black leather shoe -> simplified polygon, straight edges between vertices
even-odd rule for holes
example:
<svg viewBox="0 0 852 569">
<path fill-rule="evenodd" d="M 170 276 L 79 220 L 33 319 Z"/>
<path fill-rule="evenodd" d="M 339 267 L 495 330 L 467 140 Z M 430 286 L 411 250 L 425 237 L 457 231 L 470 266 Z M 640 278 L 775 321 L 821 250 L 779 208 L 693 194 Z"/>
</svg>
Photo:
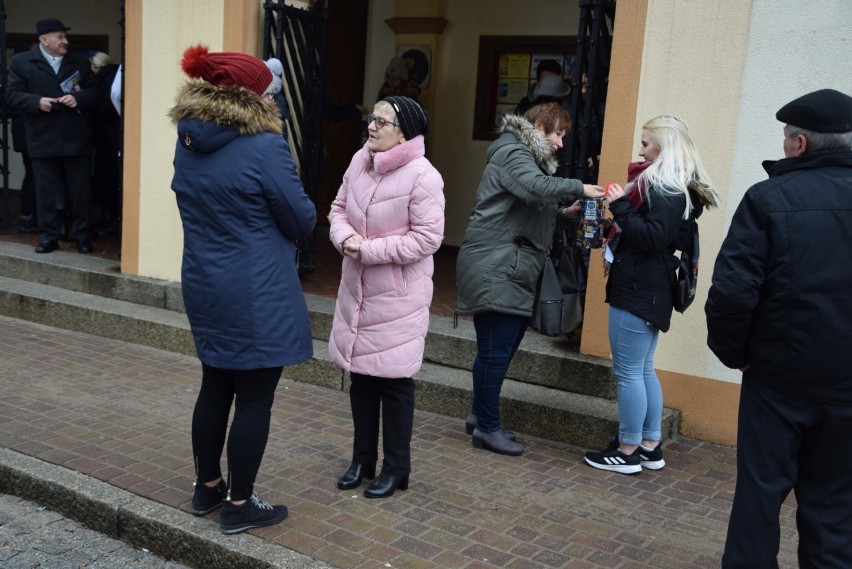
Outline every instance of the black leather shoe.
<svg viewBox="0 0 852 569">
<path fill-rule="evenodd" d="M 337 484 L 337 487 L 342 490 L 348 490 L 356 488 L 361 485 L 363 478 L 374 479 L 375 477 L 375 465 L 370 468 L 359 463 L 353 462 L 347 471 L 339 480 Z"/>
<path fill-rule="evenodd" d="M 392 496 L 394 492 L 397 488 L 403 491 L 408 489 L 409 476 L 397 476 L 386 474 L 382 472 L 372 485 L 364 490 L 364 496 L 367 498 L 383 498 Z"/>
<path fill-rule="evenodd" d="M 38 244 L 35 249 L 35 253 L 49 253 L 57 249 L 58 249 L 58 240 L 42 239 Z"/>
<path fill-rule="evenodd" d="M 474 430 L 477 426 L 477 418 L 472 412 L 466 419 L 465 430 L 466 434 L 472 435 Z M 512 431 L 505 429 L 501 429 L 501 430 L 505 437 L 512 441 L 516 441 L 516 434 Z"/>
<path fill-rule="evenodd" d="M 82 239 L 77 239 L 76 244 L 77 252 L 87 254 L 93 252 L 93 246 L 90 240 L 85 238 L 80 238 Z"/>
</svg>

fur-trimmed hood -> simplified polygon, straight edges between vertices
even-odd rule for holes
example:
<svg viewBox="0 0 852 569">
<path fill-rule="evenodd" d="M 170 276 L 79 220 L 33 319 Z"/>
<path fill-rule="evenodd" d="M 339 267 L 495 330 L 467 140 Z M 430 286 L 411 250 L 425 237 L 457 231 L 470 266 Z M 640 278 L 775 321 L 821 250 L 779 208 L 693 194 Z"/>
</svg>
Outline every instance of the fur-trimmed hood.
<svg viewBox="0 0 852 569">
<path fill-rule="evenodd" d="M 184 85 L 179 92 L 176 103 L 169 113 L 172 122 L 178 126 L 179 135 L 186 146 L 196 151 L 209 152 L 240 136 L 247 136 L 270 132 L 281 136 L 283 124 L 275 101 L 267 101 L 248 89 L 234 86 L 216 86 L 201 80 L 193 80 Z"/>
<path fill-rule="evenodd" d="M 547 175 L 552 175 L 556 172 L 558 165 L 558 160 L 552 151 L 550 144 L 542 133 L 534 127 L 535 126 L 522 116 L 508 114 L 503 116 L 499 132 L 504 133 L 508 132 L 514 134 L 520 142 L 529 148 L 537 164 Z M 498 145 L 492 145 L 492 152 L 497 149 Z"/>
</svg>

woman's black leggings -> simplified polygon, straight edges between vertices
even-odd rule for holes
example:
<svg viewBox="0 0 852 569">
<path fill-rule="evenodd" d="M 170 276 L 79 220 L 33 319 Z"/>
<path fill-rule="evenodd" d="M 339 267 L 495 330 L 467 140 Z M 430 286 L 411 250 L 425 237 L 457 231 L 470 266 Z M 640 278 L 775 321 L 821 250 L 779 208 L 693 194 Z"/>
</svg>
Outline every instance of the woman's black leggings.
<svg viewBox="0 0 852 569">
<path fill-rule="evenodd" d="M 265 449 L 270 427 L 271 410 L 275 391 L 281 375 L 282 367 L 247 370 L 227 370 L 202 364 L 203 372 L 201 388 L 196 403 L 192 420 L 192 444 L 198 482 L 203 483 L 222 477 L 221 458 L 226 438 L 227 426 L 231 405 L 235 401 L 234 417 L 227 438 L 228 488 L 232 500 L 244 500 L 250 497 Z"/>
</svg>

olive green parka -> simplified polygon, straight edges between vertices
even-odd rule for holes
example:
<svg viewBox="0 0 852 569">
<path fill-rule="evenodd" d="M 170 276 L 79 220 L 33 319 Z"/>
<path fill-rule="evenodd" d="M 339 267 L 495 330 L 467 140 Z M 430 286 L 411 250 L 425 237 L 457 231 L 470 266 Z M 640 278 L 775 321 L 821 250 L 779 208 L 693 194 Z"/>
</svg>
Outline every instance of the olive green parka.
<svg viewBox="0 0 852 569">
<path fill-rule="evenodd" d="M 567 205 L 583 197 L 583 183 L 578 180 L 552 177 L 558 164 L 549 143 L 542 133 L 523 117 L 508 114 L 503 119 L 500 135 L 487 150 L 487 162 L 475 199 L 475 204 L 459 251 L 456 270 L 458 295 L 456 309 L 457 314 L 467 315 L 490 311 L 527 316 L 531 315 L 538 279 L 549 249 L 560 205 Z"/>
</svg>

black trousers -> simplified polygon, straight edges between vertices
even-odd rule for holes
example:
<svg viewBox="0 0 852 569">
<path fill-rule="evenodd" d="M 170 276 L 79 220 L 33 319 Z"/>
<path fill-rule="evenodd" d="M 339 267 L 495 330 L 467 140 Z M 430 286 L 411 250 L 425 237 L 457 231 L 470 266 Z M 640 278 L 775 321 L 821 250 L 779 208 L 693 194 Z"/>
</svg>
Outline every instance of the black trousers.
<svg viewBox="0 0 852 569">
<path fill-rule="evenodd" d="M 90 175 L 90 156 L 67 156 L 63 157 L 37 158 L 31 156 L 35 184 L 39 233 L 42 239 L 57 240 L 62 233 L 62 221 L 57 212 L 57 196 L 67 191 L 71 201 L 71 208 L 73 217 L 71 230 L 75 239 L 90 239 L 90 216 L 91 198 Z"/>
<path fill-rule="evenodd" d="M 780 507 L 792 489 L 796 494 L 799 539 L 798 557 L 800 569 L 831 569 L 852 568 L 852 468 L 848 465 L 852 452 L 852 407 L 810 402 L 786 396 L 749 377 L 747 372 L 742 383 L 738 422 L 737 481 L 722 564 L 723 569 L 776 569 L 780 537 Z"/>
<path fill-rule="evenodd" d="M 20 215 L 28 217 L 33 216 L 37 217 L 35 185 L 32 162 L 28 152 L 20 152 L 25 169 L 25 174 L 21 184 L 20 193 Z"/>
<path fill-rule="evenodd" d="M 251 495 L 268 439 L 274 394 L 282 372 L 282 367 L 247 370 L 227 370 L 202 364 L 203 371 L 201 388 L 196 403 L 192 420 L 192 444 L 198 482 L 209 482 L 221 477 L 221 458 L 225 443 L 227 428 L 232 402 L 235 402 L 234 416 L 227 438 L 228 487 L 232 501 L 248 499 Z"/>
<path fill-rule="evenodd" d="M 378 459 L 379 424 L 381 419 L 383 446 L 383 456 L 382 471 L 393 476 L 407 476 L 411 470 L 411 455 L 410 446 L 413 429 L 415 384 L 412 378 L 382 378 L 355 373 L 351 373 L 350 400 L 354 426 L 353 462 L 367 466 L 374 465 Z"/>
</svg>

